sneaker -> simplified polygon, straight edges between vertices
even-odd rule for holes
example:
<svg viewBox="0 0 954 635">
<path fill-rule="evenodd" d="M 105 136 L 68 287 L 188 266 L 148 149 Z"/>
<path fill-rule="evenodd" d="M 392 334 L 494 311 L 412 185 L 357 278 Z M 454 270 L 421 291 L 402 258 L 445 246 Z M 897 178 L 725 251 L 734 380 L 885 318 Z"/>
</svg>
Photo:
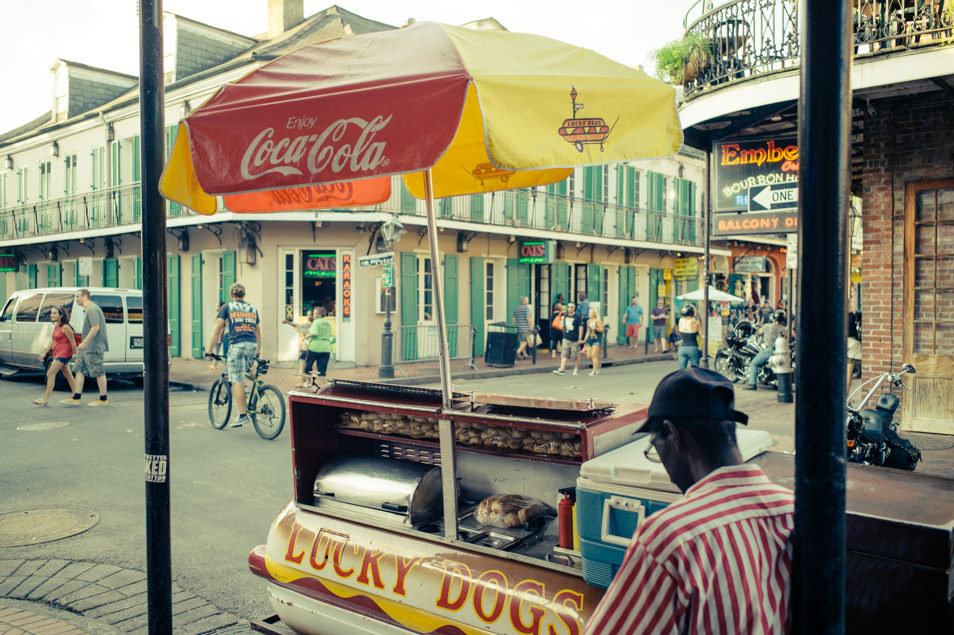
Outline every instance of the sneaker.
<svg viewBox="0 0 954 635">
<path fill-rule="evenodd" d="M 250 417 L 246 414 L 238 416 L 230 425 L 229 428 L 239 428 L 246 424 L 251 422 Z"/>
<path fill-rule="evenodd" d="M 595 370 L 588 373 L 588 376 L 594 376 L 598 374 Z"/>
<path fill-rule="evenodd" d="M 82 399 L 70 397 L 65 399 L 60 400 L 60 403 L 68 405 L 82 405 Z"/>
<path fill-rule="evenodd" d="M 108 399 L 106 400 L 96 399 L 96 400 L 89 402 L 87 406 L 94 407 L 100 407 L 109 405 Z"/>
<path fill-rule="evenodd" d="M 552 371 L 554 372 L 552 373 L 559 375 L 565 375 L 565 371 L 560 369 L 556 369 Z"/>
<path fill-rule="evenodd" d="M 573 377 L 574 376 L 577 376 L 579 374 L 578 369 L 574 369 L 572 372 Z"/>
</svg>

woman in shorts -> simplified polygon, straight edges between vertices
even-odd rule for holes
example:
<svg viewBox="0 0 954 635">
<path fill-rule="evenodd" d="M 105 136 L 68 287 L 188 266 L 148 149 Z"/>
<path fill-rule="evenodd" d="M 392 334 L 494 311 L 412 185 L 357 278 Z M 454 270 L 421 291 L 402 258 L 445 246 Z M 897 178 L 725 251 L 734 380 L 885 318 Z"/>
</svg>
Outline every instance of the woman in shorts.
<svg viewBox="0 0 954 635">
<path fill-rule="evenodd" d="M 71 393 L 76 393 L 74 379 L 69 367 L 70 362 L 76 352 L 76 344 L 74 332 L 70 326 L 68 310 L 64 307 L 52 307 L 49 320 L 55 324 L 50 343 L 39 357 L 40 361 L 44 361 L 48 355 L 53 354 L 48 369 L 46 390 L 41 398 L 35 399 L 32 403 L 36 405 L 47 405 L 55 384 L 57 374 L 62 372 L 69 385 Z"/>
<path fill-rule="evenodd" d="M 590 360 L 592 364 L 592 369 L 589 375 L 592 376 L 599 375 L 600 365 L 600 352 L 602 337 L 604 326 L 599 316 L 596 308 L 589 308 L 589 318 L 586 324 L 586 330 L 585 341 L 587 356 Z"/>
</svg>

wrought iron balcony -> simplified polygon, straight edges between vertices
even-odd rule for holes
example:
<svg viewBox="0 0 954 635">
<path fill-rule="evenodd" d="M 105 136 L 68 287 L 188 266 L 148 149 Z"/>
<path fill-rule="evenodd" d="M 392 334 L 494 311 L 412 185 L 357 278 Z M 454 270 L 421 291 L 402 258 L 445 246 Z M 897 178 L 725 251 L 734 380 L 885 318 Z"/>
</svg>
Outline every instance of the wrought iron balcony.
<svg viewBox="0 0 954 635">
<path fill-rule="evenodd" d="M 511 190 L 489 194 L 448 198 L 437 200 L 439 218 L 473 223 L 510 227 L 518 234 L 521 227 L 575 234 L 689 246 L 702 246 L 702 220 L 696 215 L 650 211 L 608 203 L 590 201 L 529 190 Z M 116 232 L 133 231 L 140 222 L 142 211 L 140 184 L 132 184 L 0 210 L 0 242 L 46 236 L 54 240 L 64 234 L 113 227 Z M 425 216 L 424 203 L 406 194 L 397 178 L 389 200 L 374 207 L 372 211 Z M 167 203 L 168 218 L 195 214 L 176 203 Z"/>
<path fill-rule="evenodd" d="M 713 0 L 698 0 L 690 9 L 684 21 L 685 33 L 701 35 L 709 44 L 710 58 L 707 66 L 685 80 L 685 96 L 687 100 L 727 83 L 792 69 L 800 65 L 800 21 L 798 0 L 734 0 L 713 8 Z M 857 58 L 952 42 L 954 22 L 954 0 L 852 0 L 854 53 Z"/>
</svg>

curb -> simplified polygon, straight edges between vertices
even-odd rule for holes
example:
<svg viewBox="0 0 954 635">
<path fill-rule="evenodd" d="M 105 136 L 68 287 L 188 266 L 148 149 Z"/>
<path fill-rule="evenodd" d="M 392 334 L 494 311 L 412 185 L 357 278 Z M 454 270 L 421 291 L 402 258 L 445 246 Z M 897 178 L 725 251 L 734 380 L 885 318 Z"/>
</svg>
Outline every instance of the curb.
<svg viewBox="0 0 954 635">
<path fill-rule="evenodd" d="M 84 624 L 75 625 L 83 632 L 102 633 L 125 633 L 142 632 L 148 627 L 146 574 L 141 571 L 87 561 L 73 561 L 61 559 L 0 559 L 0 606 L 5 599 L 38 603 L 94 621 L 94 627 Z M 246 621 L 223 612 L 215 606 L 173 583 L 172 588 L 173 633 L 185 635 L 219 634 L 251 632 Z M 27 633 L 32 632 L 21 627 Z"/>
</svg>

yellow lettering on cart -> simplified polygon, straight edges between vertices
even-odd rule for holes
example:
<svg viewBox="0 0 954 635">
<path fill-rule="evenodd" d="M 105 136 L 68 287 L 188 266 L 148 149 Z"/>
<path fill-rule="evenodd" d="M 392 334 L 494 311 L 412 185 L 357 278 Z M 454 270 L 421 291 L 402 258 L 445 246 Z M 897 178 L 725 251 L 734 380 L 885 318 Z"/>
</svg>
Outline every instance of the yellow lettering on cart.
<svg viewBox="0 0 954 635">
<path fill-rule="evenodd" d="M 470 590 L 471 570 L 465 564 L 445 560 L 440 595 L 435 606 L 453 611 L 459 611 L 466 603 Z M 460 587 L 456 598 L 452 601 L 450 597 L 455 579 L 460 581 Z"/>
<path fill-rule="evenodd" d="M 505 574 L 496 570 L 488 570 L 481 574 L 477 580 L 473 595 L 473 605 L 475 613 L 480 619 L 489 624 L 497 621 L 503 612 L 506 601 L 505 591 L 509 586 Z M 492 608 L 488 613 L 484 609 L 483 595 L 485 591 L 494 593 Z"/>
<path fill-rule="evenodd" d="M 373 578 L 373 585 L 378 589 L 384 590 L 384 584 L 382 580 L 379 565 L 379 560 L 386 555 L 392 555 L 391 550 L 385 551 L 375 546 L 374 548 L 365 550 L 364 556 L 362 560 L 360 572 L 355 581 L 366 585 L 370 584 L 369 575 Z"/>
<path fill-rule="evenodd" d="M 553 601 L 557 618 L 567 626 L 567 635 L 579 635 L 581 631 L 581 627 L 580 622 L 577 616 L 582 609 L 583 601 L 583 595 L 575 591 L 568 589 L 563 589 L 556 594 Z M 548 628 L 548 635 L 557 635 L 557 632 L 551 624 Z M 558 609 L 569 609 L 573 612 L 565 612 Z"/>
<path fill-rule="evenodd" d="M 525 623 L 522 618 L 522 611 L 524 600 L 529 596 L 535 595 L 542 599 L 545 597 L 545 584 L 532 580 L 525 580 L 514 586 L 510 604 L 510 620 L 513 627 L 517 632 L 527 635 L 539 635 L 541 623 L 545 611 L 542 607 L 529 603 L 530 623 Z"/>
<path fill-rule="evenodd" d="M 405 580 L 410 571 L 424 559 L 420 556 L 412 557 L 396 554 L 396 581 L 393 590 L 394 593 L 403 597 L 406 596 Z"/>
<path fill-rule="evenodd" d="M 294 554 L 295 544 L 298 536 L 304 528 L 297 522 L 293 524 L 290 534 L 286 552 L 284 557 L 285 561 L 297 564 L 301 564 L 305 554 L 304 548 L 298 555 Z"/>
</svg>

